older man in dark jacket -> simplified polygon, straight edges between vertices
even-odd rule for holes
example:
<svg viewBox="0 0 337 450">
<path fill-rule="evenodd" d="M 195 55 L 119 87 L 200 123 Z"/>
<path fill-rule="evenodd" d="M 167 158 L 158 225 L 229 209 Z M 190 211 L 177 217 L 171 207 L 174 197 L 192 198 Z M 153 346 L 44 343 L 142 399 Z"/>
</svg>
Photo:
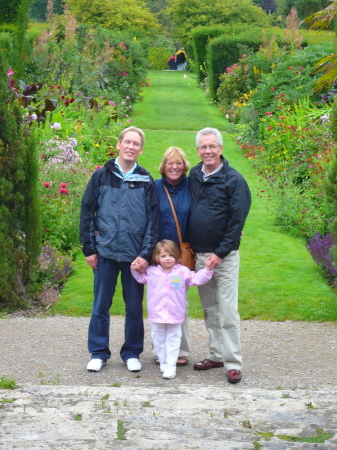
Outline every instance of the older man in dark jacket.
<svg viewBox="0 0 337 450">
<path fill-rule="evenodd" d="M 189 236 L 193 249 L 197 253 L 196 270 L 203 268 L 208 263 L 210 268 L 214 270 L 214 276 L 208 283 L 198 288 L 205 316 L 205 323 L 210 337 L 209 346 L 209 354 L 206 359 L 194 365 L 194 370 L 206 370 L 226 366 L 228 383 L 237 383 L 241 381 L 242 360 L 240 340 L 240 320 L 238 310 L 238 286 L 240 237 L 251 205 L 251 196 L 247 183 L 240 173 L 231 167 L 222 155 L 222 137 L 219 131 L 213 128 L 206 128 L 198 132 L 196 140 L 198 155 L 203 161 L 192 169 L 189 178 L 192 200 Z"/>
<path fill-rule="evenodd" d="M 152 178 L 149 173 L 137 163 L 138 156 L 143 153 L 144 133 L 139 128 L 129 127 L 121 132 L 117 146 L 119 153 L 118 158 L 109 160 L 106 164 L 95 172 L 89 182 L 82 200 L 81 219 L 81 241 L 83 245 L 83 252 L 89 265 L 94 271 L 94 301 L 88 336 L 88 348 L 92 358 L 87 367 L 87 371 L 98 372 L 111 356 L 109 345 L 109 330 L 110 318 L 109 313 L 119 272 L 121 276 L 126 313 L 125 326 L 125 341 L 120 352 L 121 357 L 126 363 L 129 371 L 135 372 L 141 369 L 139 357 L 143 350 L 144 330 L 142 312 L 143 285 L 137 283 L 131 274 L 130 265 L 137 263 L 144 271 L 150 262 L 153 250 L 158 240 L 159 226 L 159 212 L 156 192 Z"/>
</svg>

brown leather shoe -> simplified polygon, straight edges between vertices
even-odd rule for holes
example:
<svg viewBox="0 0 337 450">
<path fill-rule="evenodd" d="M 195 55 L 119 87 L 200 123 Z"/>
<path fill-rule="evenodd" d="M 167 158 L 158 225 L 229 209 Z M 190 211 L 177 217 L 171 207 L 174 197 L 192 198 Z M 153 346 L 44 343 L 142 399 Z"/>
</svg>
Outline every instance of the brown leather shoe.
<svg viewBox="0 0 337 450">
<path fill-rule="evenodd" d="M 205 359 L 205 360 L 199 362 L 195 364 L 194 365 L 194 370 L 208 370 L 214 368 L 219 368 L 224 367 L 224 363 L 223 362 L 219 362 L 213 361 L 209 359 Z"/>
<path fill-rule="evenodd" d="M 234 369 L 232 369 L 228 371 L 227 376 L 228 382 L 232 384 L 235 384 L 240 382 L 242 378 L 242 374 L 240 370 Z"/>
</svg>

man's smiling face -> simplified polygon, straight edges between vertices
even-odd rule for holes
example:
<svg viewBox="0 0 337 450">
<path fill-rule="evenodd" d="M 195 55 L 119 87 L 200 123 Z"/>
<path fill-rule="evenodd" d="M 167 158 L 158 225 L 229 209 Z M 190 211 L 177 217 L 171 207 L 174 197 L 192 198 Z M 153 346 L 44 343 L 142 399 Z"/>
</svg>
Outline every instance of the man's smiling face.
<svg viewBox="0 0 337 450">
<path fill-rule="evenodd" d="M 123 137 L 122 141 L 118 142 L 116 146 L 119 152 L 119 158 L 126 163 L 129 164 L 136 161 L 139 155 L 141 155 L 143 151 L 141 141 L 141 136 L 135 131 L 128 131 Z"/>
<path fill-rule="evenodd" d="M 216 135 L 210 134 L 200 136 L 199 145 L 197 151 L 199 156 L 202 160 L 204 164 L 207 173 L 211 173 L 219 167 L 221 163 L 220 157 L 222 153 L 222 146 L 218 144 Z"/>
</svg>

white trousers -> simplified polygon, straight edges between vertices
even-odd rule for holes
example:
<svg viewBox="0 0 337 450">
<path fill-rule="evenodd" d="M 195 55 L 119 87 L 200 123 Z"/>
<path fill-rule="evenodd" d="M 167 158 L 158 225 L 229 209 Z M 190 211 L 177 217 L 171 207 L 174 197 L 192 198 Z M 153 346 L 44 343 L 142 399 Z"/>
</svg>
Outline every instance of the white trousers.
<svg viewBox="0 0 337 450">
<path fill-rule="evenodd" d="M 155 323 L 151 322 L 151 335 L 154 348 L 155 352 L 158 357 L 160 364 L 165 364 L 169 367 L 175 367 L 178 358 L 182 333 L 181 332 L 181 324 Z"/>
<path fill-rule="evenodd" d="M 186 308 L 186 313 L 184 321 L 181 325 L 181 330 L 182 334 L 181 339 L 179 354 L 179 357 L 183 356 L 188 358 L 190 353 L 190 344 L 188 332 L 188 311 Z M 153 343 L 152 344 L 152 352 L 155 356 L 156 354 Z"/>
<path fill-rule="evenodd" d="M 239 251 L 232 251 L 214 270 L 214 275 L 207 283 L 198 287 L 199 294 L 204 312 L 205 323 L 209 336 L 209 354 L 207 358 L 213 361 L 224 362 L 227 370 L 235 369 L 242 370 L 242 358 L 240 340 L 240 319 L 238 311 L 238 286 L 239 264 Z M 197 253 L 196 270 L 199 270 L 205 266 L 205 262 L 210 253 Z"/>
</svg>

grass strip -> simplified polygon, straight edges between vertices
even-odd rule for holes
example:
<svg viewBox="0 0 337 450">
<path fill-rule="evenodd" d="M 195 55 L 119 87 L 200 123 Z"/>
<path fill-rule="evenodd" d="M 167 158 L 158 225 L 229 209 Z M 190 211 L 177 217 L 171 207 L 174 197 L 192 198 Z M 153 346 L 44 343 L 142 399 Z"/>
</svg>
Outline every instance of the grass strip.
<svg viewBox="0 0 337 450">
<path fill-rule="evenodd" d="M 337 321 L 337 296 L 323 278 L 320 268 L 315 264 L 305 247 L 305 242 L 288 234 L 273 224 L 272 210 L 264 180 L 258 176 L 229 133 L 228 123 L 199 87 L 192 75 L 188 74 L 186 79 L 182 72 L 151 71 L 149 75 L 151 79 L 151 87 L 145 91 L 143 100 L 135 105 L 133 116 L 134 124 L 143 128 L 146 134 L 145 150 L 139 160 L 152 174 L 155 179 L 159 177 L 158 168 L 164 152 L 169 146 L 178 146 L 184 149 L 192 166 L 199 162 L 195 146 L 196 131 L 206 126 L 215 127 L 223 131 L 224 145 L 223 154 L 235 168 L 245 176 L 251 189 L 253 204 L 245 227 L 240 250 L 241 262 L 239 288 L 239 308 L 242 319 L 258 319 L 278 321 L 290 320 L 319 321 Z M 57 303 L 53 306 L 52 311 L 69 315 L 90 316 L 92 300 L 92 274 L 83 257 L 79 254 L 76 273 L 67 282 Z M 203 314 L 197 292 L 197 288 L 191 288 L 188 295 L 189 303 L 189 318 L 202 318 Z M 121 287 L 118 283 L 111 314 L 124 314 L 124 306 L 121 293 Z"/>
</svg>

